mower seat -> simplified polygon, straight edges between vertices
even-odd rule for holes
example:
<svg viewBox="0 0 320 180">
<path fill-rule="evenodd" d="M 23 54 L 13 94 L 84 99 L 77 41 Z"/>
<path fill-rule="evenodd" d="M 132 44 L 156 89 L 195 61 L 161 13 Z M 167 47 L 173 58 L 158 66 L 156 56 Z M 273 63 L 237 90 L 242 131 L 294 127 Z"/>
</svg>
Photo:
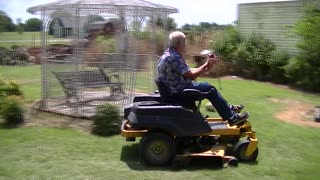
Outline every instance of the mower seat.
<svg viewBox="0 0 320 180">
<path fill-rule="evenodd" d="M 201 103 L 201 102 L 209 92 L 202 92 L 198 90 L 192 89 L 184 89 L 182 93 L 176 94 L 171 94 L 168 87 L 158 78 L 155 81 L 156 84 L 158 88 L 160 95 L 161 98 L 164 103 L 166 103 L 174 105 L 180 105 L 186 108 L 199 111 L 199 107 Z M 197 101 L 199 102 L 198 107 L 195 104 L 196 100 Z"/>
</svg>

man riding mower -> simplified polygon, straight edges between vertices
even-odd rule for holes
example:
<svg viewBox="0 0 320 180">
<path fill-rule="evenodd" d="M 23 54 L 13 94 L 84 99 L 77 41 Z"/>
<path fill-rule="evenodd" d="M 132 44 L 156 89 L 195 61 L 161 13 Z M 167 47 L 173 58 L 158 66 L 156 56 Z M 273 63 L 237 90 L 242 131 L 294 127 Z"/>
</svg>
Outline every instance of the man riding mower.
<svg viewBox="0 0 320 180">
<path fill-rule="evenodd" d="M 256 133 L 252 130 L 251 125 L 247 120 L 239 124 L 231 125 L 226 121 L 221 118 L 214 118 L 204 117 L 199 110 L 201 105 L 201 101 L 204 99 L 205 93 L 192 89 L 185 89 L 181 95 L 181 99 L 175 99 L 168 95 L 167 87 L 157 78 L 156 83 L 159 90 L 159 94 L 140 96 L 136 96 L 131 104 L 125 108 L 124 119 L 121 128 L 121 134 L 125 137 L 127 141 L 135 141 L 137 137 L 141 137 L 139 148 L 140 156 L 144 162 L 150 165 L 167 165 L 178 159 L 197 157 L 214 157 L 222 161 L 222 165 L 228 164 L 237 165 L 237 161 L 244 162 L 251 162 L 256 160 L 258 153 Z M 182 99 L 189 99 L 188 103 L 179 101 Z"/>
</svg>

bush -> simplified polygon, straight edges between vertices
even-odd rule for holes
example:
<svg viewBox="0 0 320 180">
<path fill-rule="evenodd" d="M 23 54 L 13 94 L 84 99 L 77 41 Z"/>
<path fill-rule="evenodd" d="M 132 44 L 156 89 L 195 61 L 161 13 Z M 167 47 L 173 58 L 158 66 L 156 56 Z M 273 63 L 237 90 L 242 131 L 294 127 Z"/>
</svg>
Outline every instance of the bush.
<svg viewBox="0 0 320 180">
<path fill-rule="evenodd" d="M 8 49 L 1 47 L 0 48 L 0 65 L 5 65 L 9 64 L 9 63 L 11 59 L 10 55 L 10 51 Z"/>
<path fill-rule="evenodd" d="M 261 36 L 254 33 L 253 33 L 240 44 L 233 55 L 235 60 L 239 62 L 240 61 L 237 66 L 241 69 L 238 70 L 244 70 L 246 71 L 242 73 L 246 77 L 259 80 L 266 80 L 266 75 L 267 75 L 270 68 L 268 64 L 269 59 L 271 55 L 271 52 L 275 50 L 275 46 L 272 43 Z M 242 54 L 242 59 L 237 59 L 239 56 L 240 58 Z M 244 58 L 243 54 L 245 54 Z"/>
<path fill-rule="evenodd" d="M 232 56 L 233 52 L 237 49 L 237 45 L 241 43 L 243 40 L 236 28 L 232 26 L 229 26 L 226 31 L 221 37 L 216 40 L 213 47 L 217 53 L 218 53 L 220 58 L 222 58 L 228 62 L 232 61 L 233 57 Z"/>
<path fill-rule="evenodd" d="M 13 81 L 5 81 L 1 79 L 0 80 L 0 101 L 8 96 L 16 95 L 17 96 L 22 96 L 22 91 L 20 89 L 20 85 Z"/>
<path fill-rule="evenodd" d="M 20 47 L 16 47 L 13 49 L 9 50 L 5 48 L 0 47 L 0 65 L 15 65 L 26 64 L 28 61 L 28 55 L 24 48 Z"/>
<path fill-rule="evenodd" d="M 4 120 L 5 127 L 6 126 L 10 126 L 8 127 L 16 126 L 24 122 L 24 111 L 22 106 L 21 97 L 15 96 L 9 96 L 0 102 L 0 114 Z"/>
<path fill-rule="evenodd" d="M 116 43 L 114 39 L 106 36 L 98 36 L 95 40 L 96 44 L 95 45 L 99 47 L 100 49 L 101 47 L 102 53 L 112 53 L 116 52 Z"/>
<path fill-rule="evenodd" d="M 320 91 L 320 78 L 319 80 L 320 75 L 319 66 L 313 66 L 305 59 L 300 56 L 290 58 L 288 63 L 284 68 L 289 79 L 291 83 L 300 88 L 307 90 L 318 92 Z"/>
<path fill-rule="evenodd" d="M 0 115 L 4 120 L 5 125 L 14 126 L 19 124 L 23 122 L 24 116 L 21 99 L 22 97 L 22 93 L 18 84 L 12 81 L 8 82 L 0 79 Z"/>
<path fill-rule="evenodd" d="M 155 40 L 154 40 L 156 44 L 156 54 L 158 55 L 162 55 L 162 54 L 165 49 L 166 34 L 165 32 L 161 30 L 157 30 L 155 33 Z M 152 40 L 151 38 L 150 40 Z"/>
<path fill-rule="evenodd" d="M 268 66 L 270 66 L 270 69 L 268 74 L 267 75 L 267 79 L 273 82 L 280 83 L 287 83 L 288 81 L 288 79 L 286 75 L 285 68 L 289 60 L 289 55 L 283 51 L 275 50 L 271 52 L 271 56 L 269 60 L 268 61 Z"/>
<path fill-rule="evenodd" d="M 290 59 L 288 64 L 285 68 L 291 83 L 303 89 L 318 92 L 320 92 L 320 56 L 320 36 L 319 32 L 320 24 L 320 8 L 315 5 L 311 4 L 307 4 L 304 15 L 301 20 L 299 20 L 293 29 L 294 33 L 301 39 L 297 45 L 301 52 L 299 55 L 294 58 Z"/>
<path fill-rule="evenodd" d="M 121 121 L 120 116 L 120 112 L 118 107 L 114 105 L 110 104 L 104 104 L 97 107 L 96 114 L 93 119 L 93 126 L 92 133 L 95 134 L 105 136 L 116 134 L 120 132 Z"/>
<path fill-rule="evenodd" d="M 147 40 L 151 38 L 151 33 L 147 31 L 135 31 L 131 33 L 133 34 L 133 36 L 138 39 L 141 40 Z"/>
<path fill-rule="evenodd" d="M 11 54 L 12 52 L 11 57 L 12 59 L 17 62 L 21 64 L 29 62 L 28 61 L 28 55 L 26 49 L 22 47 L 19 47 L 15 49 L 12 49 Z"/>
<path fill-rule="evenodd" d="M 253 33 L 246 37 L 241 37 L 238 31 L 233 27 L 229 27 L 224 37 L 218 39 L 214 45 L 214 47 L 219 56 L 228 64 L 230 64 L 230 68 L 229 71 L 233 74 L 241 76 L 247 78 L 265 81 L 267 80 L 279 83 L 287 83 L 287 76 L 284 75 L 284 67 L 288 61 L 289 57 L 287 54 L 282 51 L 278 51 L 275 46 L 272 42 L 262 37 L 261 35 Z"/>
</svg>

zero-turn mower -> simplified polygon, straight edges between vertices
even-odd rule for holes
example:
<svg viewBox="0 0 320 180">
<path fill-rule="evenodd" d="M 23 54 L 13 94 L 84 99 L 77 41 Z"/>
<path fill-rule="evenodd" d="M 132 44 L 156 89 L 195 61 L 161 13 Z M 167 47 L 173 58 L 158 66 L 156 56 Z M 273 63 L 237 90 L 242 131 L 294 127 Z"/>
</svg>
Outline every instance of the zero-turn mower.
<svg viewBox="0 0 320 180">
<path fill-rule="evenodd" d="M 141 137 L 139 148 L 139 152 L 141 157 L 144 162 L 150 165 L 165 165 L 170 164 L 174 161 L 196 157 L 211 157 L 222 162 L 222 166 L 231 165 L 236 165 L 240 162 L 250 162 L 255 161 L 258 155 L 258 151 L 256 133 L 252 129 L 248 120 L 240 124 L 231 126 L 227 122 L 220 118 L 216 118 L 204 117 L 199 110 L 201 103 L 206 93 L 195 90 L 185 90 L 182 94 L 180 100 L 184 99 L 188 99 L 188 103 L 182 103 L 175 99 L 173 100 L 167 93 L 166 88 L 162 82 L 157 79 L 156 82 L 159 90 L 158 94 L 136 96 L 131 104 L 125 107 L 124 112 L 124 118 L 121 128 L 121 134 L 125 137 L 127 141 L 135 141 L 137 137 Z"/>
</svg>

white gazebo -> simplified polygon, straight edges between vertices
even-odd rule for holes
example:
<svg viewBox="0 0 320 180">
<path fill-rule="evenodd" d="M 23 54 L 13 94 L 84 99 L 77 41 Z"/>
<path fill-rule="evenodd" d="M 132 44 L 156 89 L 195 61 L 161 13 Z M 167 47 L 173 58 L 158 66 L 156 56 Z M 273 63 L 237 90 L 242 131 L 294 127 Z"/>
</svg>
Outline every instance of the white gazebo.
<svg viewBox="0 0 320 180">
<path fill-rule="evenodd" d="M 28 13 L 40 15 L 43 22 L 42 39 L 42 96 L 39 109 L 79 117 L 90 117 L 94 115 L 96 106 L 106 102 L 118 105 L 121 108 L 132 101 L 133 96 L 138 92 L 149 92 L 154 90 L 154 80 L 156 63 L 159 57 L 159 51 L 165 47 L 167 34 L 165 28 L 156 26 L 155 22 L 159 18 L 166 19 L 170 14 L 179 12 L 176 8 L 142 0 L 62 0 L 55 2 L 27 8 Z"/>
</svg>

